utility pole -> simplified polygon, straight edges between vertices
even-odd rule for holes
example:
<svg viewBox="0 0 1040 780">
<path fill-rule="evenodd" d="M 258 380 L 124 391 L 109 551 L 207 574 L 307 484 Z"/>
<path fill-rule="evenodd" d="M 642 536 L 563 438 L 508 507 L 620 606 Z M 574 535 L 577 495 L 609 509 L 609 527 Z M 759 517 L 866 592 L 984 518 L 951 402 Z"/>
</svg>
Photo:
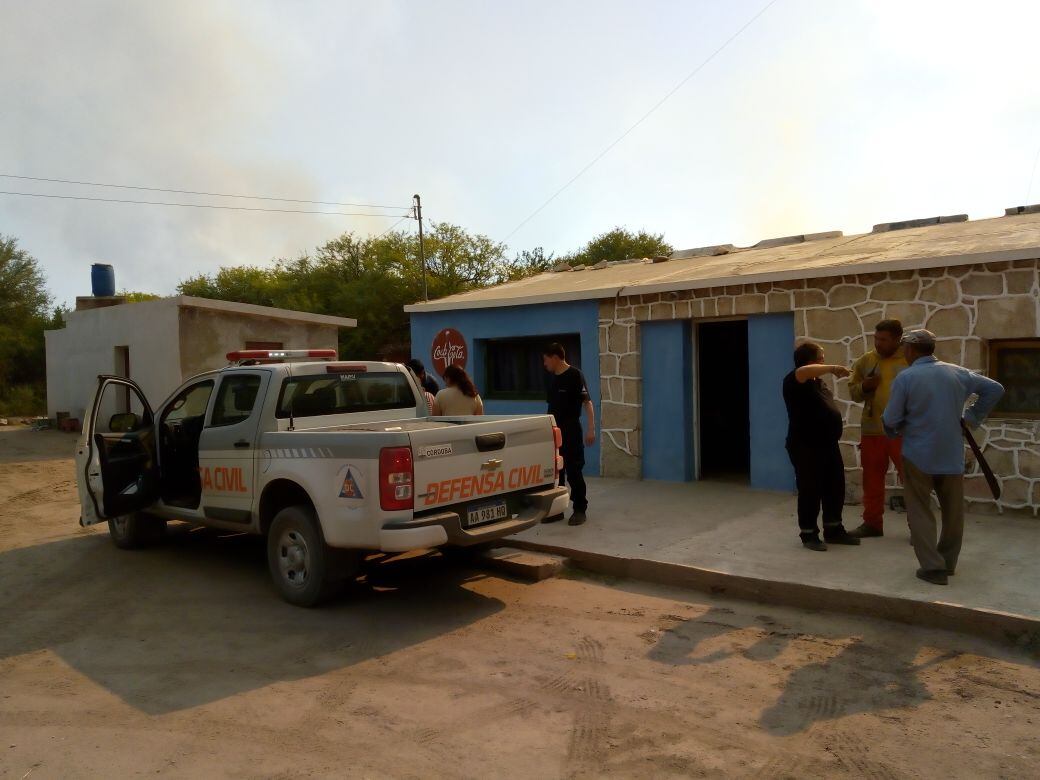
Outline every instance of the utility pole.
<svg viewBox="0 0 1040 780">
<path fill-rule="evenodd" d="M 419 246 L 420 259 L 422 268 L 423 301 L 428 301 L 427 272 L 425 260 L 421 199 L 416 193 L 413 197 L 415 214 L 418 222 Z"/>
</svg>

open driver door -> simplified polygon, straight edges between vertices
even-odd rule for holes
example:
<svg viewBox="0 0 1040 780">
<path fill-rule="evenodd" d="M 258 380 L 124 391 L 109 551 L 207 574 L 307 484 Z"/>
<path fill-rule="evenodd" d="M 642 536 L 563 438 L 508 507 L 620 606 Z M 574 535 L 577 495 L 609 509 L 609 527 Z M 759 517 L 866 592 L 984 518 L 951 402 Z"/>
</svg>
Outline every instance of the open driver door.
<svg viewBox="0 0 1040 780">
<path fill-rule="evenodd" d="M 159 470 L 156 454 L 156 439 L 153 413 L 140 387 L 125 377 L 101 375 L 89 405 L 76 456 L 77 484 L 81 507 L 80 525 L 87 526 L 143 510 L 158 500 L 160 491 Z"/>
</svg>

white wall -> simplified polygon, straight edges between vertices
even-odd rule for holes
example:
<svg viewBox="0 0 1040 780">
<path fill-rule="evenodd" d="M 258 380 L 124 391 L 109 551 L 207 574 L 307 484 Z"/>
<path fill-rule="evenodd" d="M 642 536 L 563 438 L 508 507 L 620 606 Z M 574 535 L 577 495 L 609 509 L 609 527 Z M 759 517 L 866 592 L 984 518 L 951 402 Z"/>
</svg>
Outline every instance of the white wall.
<svg viewBox="0 0 1040 780">
<path fill-rule="evenodd" d="M 142 387 L 150 404 L 155 407 L 181 382 L 178 307 L 172 300 L 159 300 L 72 312 L 67 316 L 65 329 L 45 332 L 48 414 L 52 419 L 60 410 L 83 422 L 85 407 L 95 386 L 98 374 L 116 374 L 114 347 L 124 345 L 129 347 L 130 377 Z"/>
<path fill-rule="evenodd" d="M 180 314 L 181 372 L 186 377 L 227 365 L 226 354 L 231 351 L 244 349 L 248 341 L 280 342 L 285 349 L 297 349 L 338 348 L 338 326 L 247 315 L 233 312 L 224 312 L 183 307 Z"/>
<path fill-rule="evenodd" d="M 83 423 L 86 406 L 100 374 L 122 374 L 116 363 L 115 347 L 129 346 L 130 377 L 142 387 L 153 410 L 188 376 L 225 366 L 227 352 L 245 347 L 246 341 L 281 341 L 286 348 L 336 348 L 338 326 L 178 306 L 176 298 L 70 312 L 64 329 L 45 332 L 46 350 L 48 416 L 54 418 L 58 412 L 66 412 Z M 117 409 L 112 405 L 104 411 L 106 417 Z"/>
</svg>

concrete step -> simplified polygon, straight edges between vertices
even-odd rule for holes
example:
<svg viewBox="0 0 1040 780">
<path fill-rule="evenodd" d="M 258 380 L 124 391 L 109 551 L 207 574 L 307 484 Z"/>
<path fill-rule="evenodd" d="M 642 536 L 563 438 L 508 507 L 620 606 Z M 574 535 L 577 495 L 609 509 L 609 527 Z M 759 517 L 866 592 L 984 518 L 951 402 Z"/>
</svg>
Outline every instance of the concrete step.
<svg viewBox="0 0 1040 780">
<path fill-rule="evenodd" d="M 536 582 L 556 576 L 567 563 L 566 558 L 557 555 L 506 548 L 496 548 L 483 551 L 474 559 L 474 565 L 483 566 L 525 580 Z"/>
</svg>

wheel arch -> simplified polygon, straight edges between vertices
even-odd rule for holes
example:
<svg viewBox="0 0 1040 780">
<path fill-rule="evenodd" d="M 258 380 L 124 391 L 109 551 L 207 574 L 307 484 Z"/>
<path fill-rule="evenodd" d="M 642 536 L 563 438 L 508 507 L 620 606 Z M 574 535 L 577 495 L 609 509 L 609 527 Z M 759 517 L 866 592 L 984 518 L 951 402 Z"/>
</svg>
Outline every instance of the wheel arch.
<svg viewBox="0 0 1040 780">
<path fill-rule="evenodd" d="M 258 514 L 259 530 L 262 535 L 267 535 L 275 516 L 283 509 L 290 506 L 301 505 L 307 506 L 316 513 L 316 507 L 308 492 L 296 481 L 286 478 L 278 478 L 268 483 L 264 488 L 260 498 Z"/>
</svg>

